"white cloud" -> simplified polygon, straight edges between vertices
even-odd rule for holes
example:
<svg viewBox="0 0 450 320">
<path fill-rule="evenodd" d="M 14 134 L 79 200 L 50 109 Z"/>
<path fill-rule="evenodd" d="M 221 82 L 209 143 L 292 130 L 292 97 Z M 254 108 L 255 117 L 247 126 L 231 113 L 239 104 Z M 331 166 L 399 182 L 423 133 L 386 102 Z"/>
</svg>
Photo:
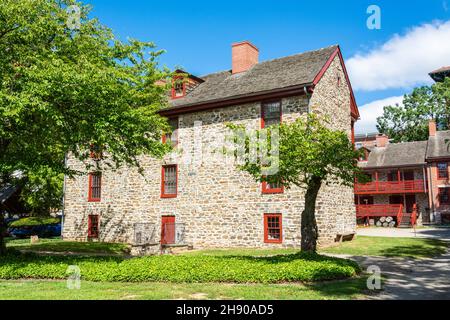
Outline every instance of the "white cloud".
<svg viewBox="0 0 450 320">
<path fill-rule="evenodd" d="M 374 101 L 363 106 L 359 107 L 361 118 L 355 125 L 355 131 L 357 134 L 366 133 L 370 133 L 377 132 L 376 125 L 376 119 L 383 114 L 383 108 L 386 106 L 400 104 L 398 105 L 403 105 L 403 96 L 396 96 Z"/>
<path fill-rule="evenodd" d="M 418 85 L 431 83 L 428 73 L 443 66 L 450 65 L 450 21 L 444 22 L 436 22 L 415 27 L 409 30 L 403 35 L 396 34 L 389 40 L 380 46 L 367 53 L 358 54 L 348 60 L 347 65 L 352 83 L 355 90 L 362 90 L 366 91 L 381 90 L 393 88 L 410 88 Z"/>
</svg>

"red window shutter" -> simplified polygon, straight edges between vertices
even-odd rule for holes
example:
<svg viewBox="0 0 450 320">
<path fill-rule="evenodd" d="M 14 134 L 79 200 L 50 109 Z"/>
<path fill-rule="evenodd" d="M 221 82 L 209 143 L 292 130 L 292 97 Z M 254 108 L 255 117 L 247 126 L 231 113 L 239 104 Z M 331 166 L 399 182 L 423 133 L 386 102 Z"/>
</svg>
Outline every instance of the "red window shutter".
<svg viewBox="0 0 450 320">
<path fill-rule="evenodd" d="M 282 214 L 265 214 L 264 217 L 264 242 L 267 243 L 282 243 Z"/>
</svg>

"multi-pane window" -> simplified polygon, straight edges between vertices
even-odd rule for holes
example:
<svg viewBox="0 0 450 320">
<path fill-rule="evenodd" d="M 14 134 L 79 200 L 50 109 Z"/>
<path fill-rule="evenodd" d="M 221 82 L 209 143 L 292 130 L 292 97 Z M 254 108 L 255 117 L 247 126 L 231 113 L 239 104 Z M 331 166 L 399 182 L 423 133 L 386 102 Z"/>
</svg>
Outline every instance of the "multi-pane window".
<svg viewBox="0 0 450 320">
<path fill-rule="evenodd" d="M 175 165 L 169 165 L 167 166 L 163 166 L 162 169 L 162 188 L 161 196 L 166 198 L 171 197 L 176 197 L 177 193 L 177 166 Z"/>
<path fill-rule="evenodd" d="M 280 214 L 265 214 L 264 219 L 264 239 L 266 243 L 282 243 L 282 215 Z"/>
<path fill-rule="evenodd" d="M 98 215 L 89 215 L 88 220 L 88 238 L 94 239 L 99 237 L 99 220 Z"/>
<path fill-rule="evenodd" d="M 103 157 L 102 148 L 100 146 L 92 144 L 90 147 L 90 158 L 96 160 L 101 160 Z"/>
<path fill-rule="evenodd" d="M 273 183 L 263 182 L 262 185 L 262 192 L 264 193 L 271 194 L 278 193 L 282 193 L 284 192 L 284 188 L 282 184 L 280 183 Z"/>
<path fill-rule="evenodd" d="M 437 164 L 438 174 L 438 179 L 448 179 L 449 175 L 448 170 L 448 163 L 439 163 Z"/>
<path fill-rule="evenodd" d="M 446 205 L 450 205 L 450 188 L 439 188 L 439 203 L 442 204 Z"/>
<path fill-rule="evenodd" d="M 168 123 L 172 131 L 171 133 L 166 133 L 163 137 L 163 143 L 171 143 L 173 147 L 177 146 L 178 142 L 178 118 L 170 118 L 168 121 Z"/>
<path fill-rule="evenodd" d="M 101 173 L 90 173 L 89 176 L 89 186 L 88 201 L 91 202 L 97 202 L 101 201 L 101 177 L 102 179 Z"/>
<path fill-rule="evenodd" d="M 262 128 L 266 128 L 271 126 L 273 125 L 277 125 L 281 123 L 282 112 L 281 107 L 281 102 L 277 101 L 277 102 L 262 103 Z"/>
<path fill-rule="evenodd" d="M 176 77 L 175 79 L 174 77 L 172 88 L 172 97 L 173 99 L 180 98 L 184 96 L 185 96 L 186 85 L 184 79 L 181 77 Z"/>
</svg>

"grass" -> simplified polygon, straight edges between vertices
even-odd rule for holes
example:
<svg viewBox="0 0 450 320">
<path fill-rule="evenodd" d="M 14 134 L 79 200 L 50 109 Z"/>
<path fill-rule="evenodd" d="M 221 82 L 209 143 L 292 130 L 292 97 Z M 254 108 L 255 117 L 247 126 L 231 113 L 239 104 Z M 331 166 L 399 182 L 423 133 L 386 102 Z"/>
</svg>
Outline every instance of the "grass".
<svg viewBox="0 0 450 320">
<path fill-rule="evenodd" d="M 360 256 L 404 257 L 413 258 L 431 258 L 445 253 L 448 249 L 450 243 L 435 239 L 413 238 L 374 237 L 358 236 L 353 242 L 345 242 L 336 247 L 332 247 L 322 250 L 322 252 L 336 254 L 342 254 Z"/>
<path fill-rule="evenodd" d="M 171 284 L 158 282 L 144 283 L 117 283 L 103 282 L 99 283 L 82 281 L 79 290 L 68 290 L 65 281 L 0 281 L 0 300 L 12 299 L 27 300 L 138 300 L 159 300 L 163 299 L 174 300 L 178 299 L 187 300 L 206 299 L 261 300 L 345 300 L 363 298 L 366 287 L 366 278 L 362 277 L 343 281 L 322 283 L 309 285 L 301 284 L 225 284 L 221 283 L 193 284 Z"/>
<path fill-rule="evenodd" d="M 47 217 L 27 217 L 10 223 L 9 227 L 15 227 L 13 228 L 22 227 L 27 227 L 44 225 L 48 225 L 57 224 L 61 222 L 59 218 Z"/>
<path fill-rule="evenodd" d="M 29 239 L 23 239 L 17 240 L 7 239 L 6 243 L 8 248 L 13 248 L 22 251 L 44 252 L 65 253 L 93 254 L 116 255 L 125 254 L 129 252 L 129 247 L 125 244 L 110 243 L 90 242 L 67 242 L 60 239 L 40 239 L 38 244 L 31 244 Z"/>
</svg>

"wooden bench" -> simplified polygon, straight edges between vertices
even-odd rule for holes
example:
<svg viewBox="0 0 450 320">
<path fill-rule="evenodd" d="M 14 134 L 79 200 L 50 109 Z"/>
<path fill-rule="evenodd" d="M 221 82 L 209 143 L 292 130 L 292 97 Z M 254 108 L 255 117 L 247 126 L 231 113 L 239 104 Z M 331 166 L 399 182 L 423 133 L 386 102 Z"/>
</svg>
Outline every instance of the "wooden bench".
<svg viewBox="0 0 450 320">
<path fill-rule="evenodd" d="M 344 241 L 350 241 L 354 240 L 356 236 L 356 232 L 347 232 L 345 233 L 341 233 L 337 234 L 336 238 L 336 242 L 342 243 Z"/>
</svg>

